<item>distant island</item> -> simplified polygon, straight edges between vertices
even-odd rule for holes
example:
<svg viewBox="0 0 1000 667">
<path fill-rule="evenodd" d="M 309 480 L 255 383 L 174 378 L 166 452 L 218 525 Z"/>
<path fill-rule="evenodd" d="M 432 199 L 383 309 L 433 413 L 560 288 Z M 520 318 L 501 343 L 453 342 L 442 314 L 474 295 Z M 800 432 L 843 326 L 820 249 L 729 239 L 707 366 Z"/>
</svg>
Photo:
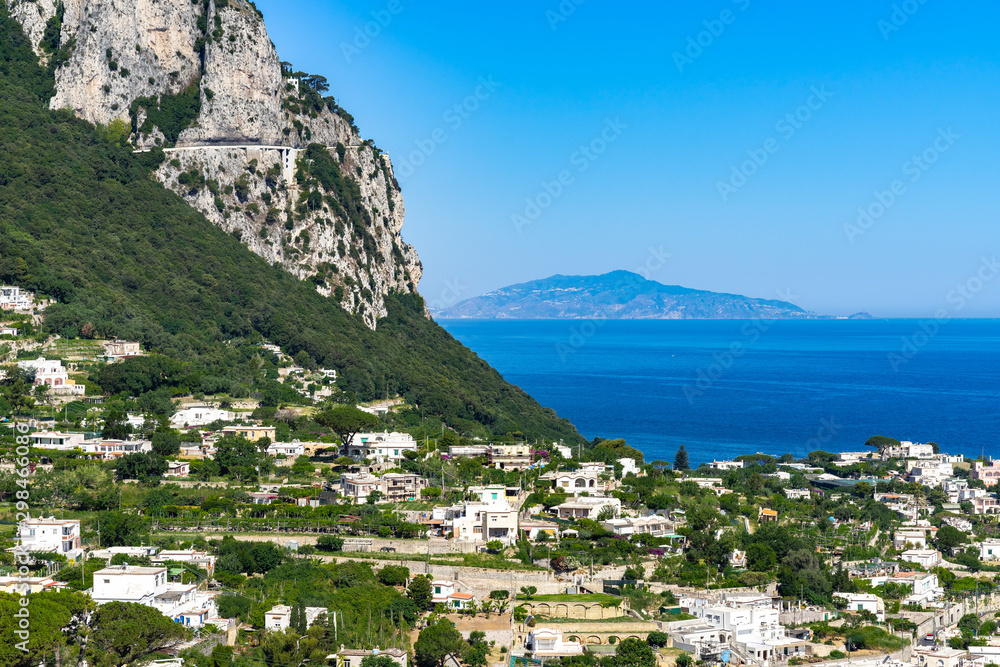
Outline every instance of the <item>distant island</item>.
<svg viewBox="0 0 1000 667">
<path fill-rule="evenodd" d="M 444 319 L 754 319 L 835 319 L 808 311 L 787 301 L 763 299 L 662 284 L 632 272 L 622 270 L 596 276 L 575 276 L 555 275 L 548 278 L 508 286 L 436 311 L 434 316 Z M 871 318 L 866 312 L 849 316 L 853 319 Z"/>
</svg>

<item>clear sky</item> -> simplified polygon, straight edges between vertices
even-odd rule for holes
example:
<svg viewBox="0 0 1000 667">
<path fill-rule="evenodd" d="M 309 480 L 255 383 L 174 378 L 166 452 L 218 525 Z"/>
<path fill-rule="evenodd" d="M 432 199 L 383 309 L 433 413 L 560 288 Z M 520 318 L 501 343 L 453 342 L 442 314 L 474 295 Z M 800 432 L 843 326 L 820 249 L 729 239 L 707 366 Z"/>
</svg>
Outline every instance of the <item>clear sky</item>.
<svg viewBox="0 0 1000 667">
<path fill-rule="evenodd" d="M 879 317 L 1000 316 L 1000 268 L 982 260 L 1000 259 L 1000 8 L 995 2 L 925 0 L 804 3 L 733 0 L 613 3 L 595 0 L 453 3 L 406 0 L 256 0 L 280 55 L 298 69 L 328 76 L 333 96 L 356 117 L 361 133 L 390 154 L 408 209 L 403 238 L 416 246 L 425 267 L 420 291 L 429 302 L 444 305 L 503 286 L 556 274 L 588 274 L 648 266 L 650 277 L 664 283 L 771 298 L 781 294 L 807 309 L 832 315 L 866 310 Z"/>
</svg>

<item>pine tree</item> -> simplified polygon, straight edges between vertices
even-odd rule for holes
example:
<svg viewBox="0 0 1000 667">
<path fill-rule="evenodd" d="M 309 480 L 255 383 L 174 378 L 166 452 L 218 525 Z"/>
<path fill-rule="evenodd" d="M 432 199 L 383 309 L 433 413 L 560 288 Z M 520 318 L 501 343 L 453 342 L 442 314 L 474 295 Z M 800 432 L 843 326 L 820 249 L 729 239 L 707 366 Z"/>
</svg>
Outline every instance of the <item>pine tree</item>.
<svg viewBox="0 0 1000 667">
<path fill-rule="evenodd" d="M 302 623 L 301 614 L 301 608 L 299 604 L 293 604 L 290 611 L 289 627 L 294 630 L 299 631 L 299 628 Z"/>
<path fill-rule="evenodd" d="M 686 451 L 684 445 L 681 445 L 677 452 L 674 462 L 674 470 L 678 471 L 682 471 L 690 469 L 688 453 Z"/>
</svg>

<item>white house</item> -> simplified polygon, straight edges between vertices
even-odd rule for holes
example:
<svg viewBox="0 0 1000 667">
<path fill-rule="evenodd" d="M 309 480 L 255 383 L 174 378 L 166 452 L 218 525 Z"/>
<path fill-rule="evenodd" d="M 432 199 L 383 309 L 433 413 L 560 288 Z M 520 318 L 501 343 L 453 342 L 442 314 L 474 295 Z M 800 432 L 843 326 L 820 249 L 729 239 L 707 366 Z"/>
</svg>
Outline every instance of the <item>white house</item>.
<svg viewBox="0 0 1000 667">
<path fill-rule="evenodd" d="M 152 451 L 152 442 L 145 440 L 124 440 L 96 438 L 89 440 L 85 440 L 80 447 L 84 453 L 90 454 L 92 458 L 100 458 L 106 460 L 112 460 L 127 454 L 140 453 L 148 453 Z"/>
<path fill-rule="evenodd" d="M 808 499 L 811 497 L 811 493 L 809 489 L 800 489 L 788 488 L 783 490 L 786 498 L 791 499 Z"/>
<path fill-rule="evenodd" d="M 17 364 L 23 371 L 35 371 L 34 386 L 47 386 L 53 394 L 66 395 L 84 395 L 85 391 L 84 385 L 77 385 L 75 381 L 69 379 L 67 371 L 60 360 L 48 360 L 43 357 L 33 360 L 21 361 Z"/>
<path fill-rule="evenodd" d="M 640 473 L 640 468 L 637 466 L 634 458 L 621 458 L 616 460 L 622 467 L 622 476 L 623 478 L 630 474 L 638 476 Z"/>
<path fill-rule="evenodd" d="M 282 631 L 290 627 L 291 615 L 291 607 L 284 605 L 277 605 L 265 613 L 265 629 L 272 631 Z M 328 613 L 327 608 L 319 607 L 304 607 L 304 611 L 306 618 L 306 626 L 308 627 L 312 625 L 320 615 Z"/>
<path fill-rule="evenodd" d="M 664 517 L 655 514 L 644 517 L 624 517 L 602 521 L 601 524 L 604 529 L 616 535 L 626 537 L 639 534 L 649 534 L 658 538 L 672 532 L 674 528 L 673 523 Z"/>
<path fill-rule="evenodd" d="M 20 287 L 3 285 L 0 288 L 0 309 L 6 310 L 27 311 L 32 309 L 34 302 L 34 294 L 28 291 L 23 291 Z"/>
<path fill-rule="evenodd" d="M 66 556 L 68 560 L 73 561 L 82 556 L 81 525 L 80 520 L 64 520 L 53 517 L 47 518 L 40 517 L 24 519 L 18 523 L 18 535 L 22 548 L 30 552 L 58 553 Z"/>
<path fill-rule="evenodd" d="M 50 449 L 62 451 L 66 451 L 82 447 L 85 437 L 83 433 L 67 433 L 48 431 L 39 431 L 28 435 L 32 447 L 43 449 Z"/>
<path fill-rule="evenodd" d="M 413 437 L 407 433 L 389 432 L 381 433 L 356 433 L 350 445 L 344 448 L 343 454 L 358 462 L 364 459 L 385 462 L 398 462 L 404 459 L 405 451 L 416 451 L 417 444 Z"/>
<path fill-rule="evenodd" d="M 745 466 L 744 461 L 724 460 L 714 460 L 706 465 L 710 468 L 722 471 L 741 469 Z"/>
<path fill-rule="evenodd" d="M 987 539 L 978 545 L 980 552 L 980 560 L 987 561 L 1000 561 L 1000 540 L 992 539 Z"/>
<path fill-rule="evenodd" d="M 621 512 L 621 500 L 614 497 L 578 497 L 555 507 L 560 518 L 567 519 L 584 518 L 596 520 L 600 517 L 605 508 L 610 508 L 609 512 L 613 514 L 613 518 L 620 516 Z"/>
<path fill-rule="evenodd" d="M 276 457 L 282 455 L 286 457 L 296 458 L 305 454 L 305 447 L 300 441 L 294 441 L 290 443 L 274 442 L 268 446 L 267 451 L 268 455 Z"/>
<path fill-rule="evenodd" d="M 749 598 L 745 601 L 731 600 L 722 605 L 709 605 L 692 607 L 690 613 L 700 617 L 714 628 L 725 630 L 731 634 L 731 640 L 740 644 L 751 657 L 759 661 L 766 662 L 778 656 L 785 657 L 804 653 L 807 642 L 787 637 L 784 626 L 779 623 L 780 611 L 772 604 L 770 599 Z"/>
<path fill-rule="evenodd" d="M 846 609 L 850 611 L 865 611 L 869 612 L 875 616 L 879 622 L 884 622 L 885 618 L 885 607 L 884 602 L 881 597 L 868 593 L 857 593 L 835 592 L 833 594 L 834 598 L 843 598 L 846 602 Z"/>
<path fill-rule="evenodd" d="M 940 553 L 935 550 L 918 550 L 914 549 L 905 551 L 899 556 L 901 560 L 918 564 L 924 567 L 933 567 L 939 564 L 942 559 Z"/>
<path fill-rule="evenodd" d="M 167 461 L 168 468 L 164 475 L 166 477 L 187 477 L 190 473 L 190 462 L 184 461 L 171 461 Z"/>
<path fill-rule="evenodd" d="M 917 667 L 959 667 L 962 659 L 968 656 L 968 652 L 961 650 L 937 646 L 932 648 L 928 647 L 916 648 L 913 655 L 916 657 Z"/>
<path fill-rule="evenodd" d="M 201 405 L 188 407 L 178 411 L 170 418 L 171 427 L 178 429 L 202 426 L 218 421 L 228 422 L 234 420 L 235 416 L 233 412 L 221 409 L 211 405 Z"/>
<path fill-rule="evenodd" d="M 568 446 L 559 444 L 553 444 L 551 448 L 559 453 L 562 458 L 568 460 L 573 458 L 572 452 L 572 448 Z"/>
<path fill-rule="evenodd" d="M 551 482 L 553 488 L 564 493 L 578 495 L 586 491 L 589 495 L 599 494 L 603 495 L 610 489 L 611 481 L 601 479 L 602 472 L 594 468 L 581 468 L 575 471 L 555 471 L 544 473 L 539 479 Z"/>
<path fill-rule="evenodd" d="M 464 503 L 461 515 L 452 518 L 452 529 L 454 540 L 470 542 L 485 542 L 498 540 L 506 544 L 511 544 L 517 539 L 518 523 L 518 512 L 505 501 L 485 503 Z"/>
<path fill-rule="evenodd" d="M 99 605 L 114 601 L 138 603 L 155 608 L 169 618 L 185 626 L 198 628 L 217 616 L 215 593 L 199 591 L 196 585 L 167 582 L 167 567 L 145 567 L 125 565 L 113 565 L 95 572 L 92 597 Z"/>
<path fill-rule="evenodd" d="M 535 657 L 553 657 L 579 655 L 583 653 L 583 646 L 577 641 L 564 641 L 562 630 L 558 629 L 539 627 L 531 630 L 526 641 L 526 648 L 530 649 Z"/>
<path fill-rule="evenodd" d="M 432 598 L 432 604 L 444 604 L 449 610 L 464 609 L 475 603 L 474 594 L 458 591 L 456 582 L 448 580 L 435 580 L 431 582 Z"/>
</svg>

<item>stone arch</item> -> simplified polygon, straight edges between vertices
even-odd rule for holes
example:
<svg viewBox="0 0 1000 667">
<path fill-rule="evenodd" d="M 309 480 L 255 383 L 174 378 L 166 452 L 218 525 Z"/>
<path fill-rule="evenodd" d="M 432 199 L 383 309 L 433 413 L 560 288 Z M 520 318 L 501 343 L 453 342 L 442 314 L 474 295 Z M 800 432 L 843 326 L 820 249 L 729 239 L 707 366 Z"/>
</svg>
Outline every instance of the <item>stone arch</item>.
<svg viewBox="0 0 1000 667">
<path fill-rule="evenodd" d="M 571 635 L 568 638 L 569 641 L 574 642 L 580 642 L 579 636 Z"/>
<path fill-rule="evenodd" d="M 586 486 L 586 480 L 582 478 L 577 478 L 574 483 L 574 486 L 578 488 L 582 488 Z"/>
<path fill-rule="evenodd" d="M 566 603 L 561 603 L 554 606 L 553 611 L 553 616 L 561 618 L 569 617 L 569 607 Z"/>
<path fill-rule="evenodd" d="M 636 635 L 631 635 L 626 639 L 641 639 Z"/>
<path fill-rule="evenodd" d="M 587 619 L 587 606 L 581 603 L 574 605 L 573 609 L 572 618 L 576 618 Z"/>
<path fill-rule="evenodd" d="M 612 645 L 616 645 L 620 642 L 620 638 L 618 636 L 612 635 L 608 637 L 608 643 Z"/>
<path fill-rule="evenodd" d="M 535 606 L 534 612 L 537 614 L 551 616 L 551 610 L 550 606 L 546 603 L 540 603 Z"/>
<path fill-rule="evenodd" d="M 596 485 L 596 480 L 591 479 L 590 481 L 589 479 L 589 486 L 591 487 L 595 487 Z"/>
<path fill-rule="evenodd" d="M 594 635 L 586 637 L 586 644 L 591 645 L 598 645 L 602 644 L 601 637 Z"/>
</svg>

